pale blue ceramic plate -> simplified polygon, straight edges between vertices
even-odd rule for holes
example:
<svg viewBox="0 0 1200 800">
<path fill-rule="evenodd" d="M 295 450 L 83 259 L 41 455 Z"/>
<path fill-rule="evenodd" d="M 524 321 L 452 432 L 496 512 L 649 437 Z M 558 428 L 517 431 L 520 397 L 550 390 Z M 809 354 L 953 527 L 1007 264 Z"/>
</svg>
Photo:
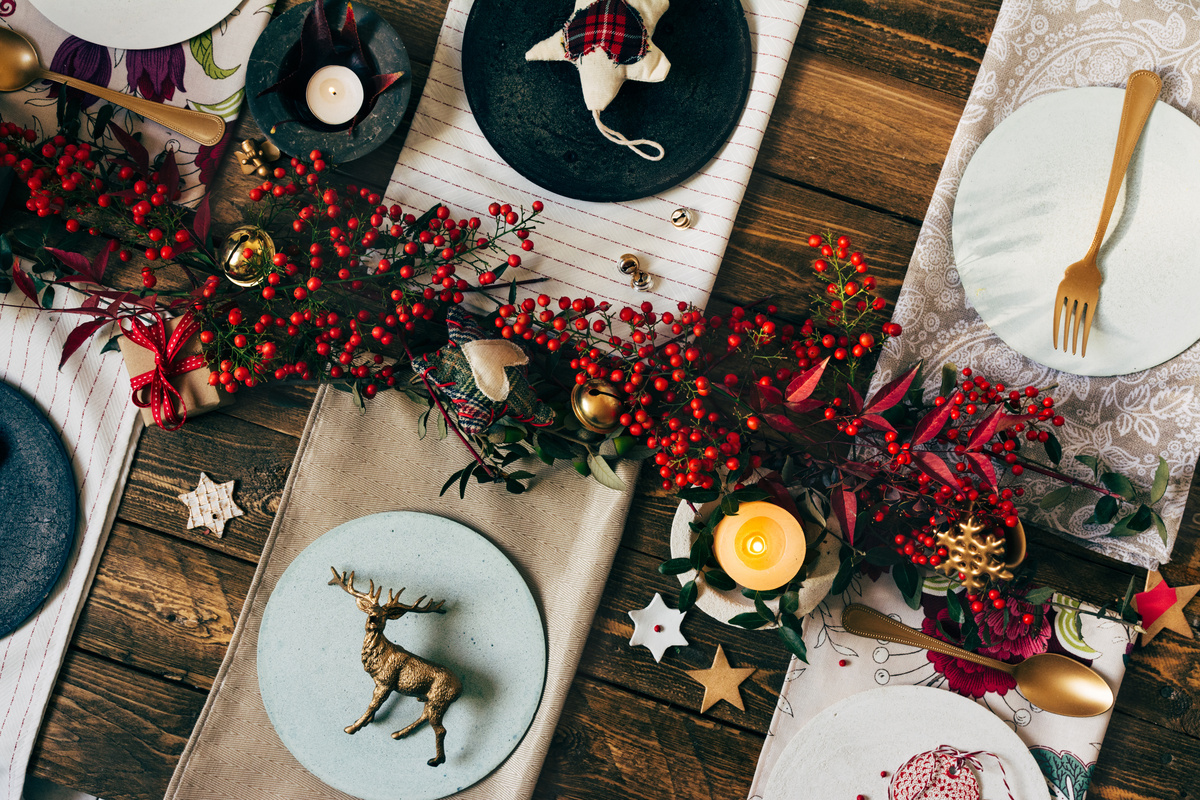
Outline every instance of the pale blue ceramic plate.
<svg viewBox="0 0 1200 800">
<path fill-rule="evenodd" d="M 421 513 L 393 512 L 364 517 L 339 526 L 310 544 L 289 566 L 272 593 L 265 610 L 258 642 L 259 684 L 266 710 L 282 741 L 305 768 L 336 789 L 366 800 L 436 800 L 475 784 L 503 762 L 524 737 L 541 700 L 547 664 L 546 636 L 538 607 L 523 577 L 503 552 L 482 535 L 450 519 Z M 329 583 L 331 568 L 356 571 L 355 587 L 365 591 L 370 579 L 390 590 L 406 587 L 403 597 L 412 603 L 421 595 L 445 601 L 446 614 L 410 614 L 388 623 L 386 636 L 409 651 L 452 669 L 464 683 L 463 693 L 444 714 L 446 762 L 434 768 L 425 764 L 435 753 L 435 735 L 426 724 L 403 740 L 389 736 L 421 716 L 422 702 L 392 693 L 371 722 L 352 736 L 342 730 L 365 712 L 375 685 L 360 661 L 366 617 L 349 594 Z"/>
</svg>

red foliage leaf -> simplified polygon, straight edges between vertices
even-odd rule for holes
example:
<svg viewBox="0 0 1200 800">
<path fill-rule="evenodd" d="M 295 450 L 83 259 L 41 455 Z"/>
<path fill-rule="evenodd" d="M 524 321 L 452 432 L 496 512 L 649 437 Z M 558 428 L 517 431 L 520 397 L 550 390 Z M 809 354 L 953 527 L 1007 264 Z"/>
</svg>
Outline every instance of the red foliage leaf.
<svg viewBox="0 0 1200 800">
<path fill-rule="evenodd" d="M 974 427 L 966 445 L 966 451 L 972 451 L 977 450 L 990 441 L 997 432 L 1006 415 L 1002 407 L 998 407 Z"/>
<path fill-rule="evenodd" d="M 785 510 L 798 520 L 802 519 L 799 511 L 791 495 L 783 484 L 780 474 L 776 472 L 772 472 L 760 479 L 756 485 L 771 495 L 771 501 Z"/>
<path fill-rule="evenodd" d="M 800 433 L 802 429 L 786 416 L 782 414 L 764 414 L 765 421 L 774 429 L 784 433 Z"/>
<path fill-rule="evenodd" d="M 950 416 L 951 410 L 954 406 L 948 401 L 942 405 L 936 407 L 925 415 L 918 423 L 914 429 L 912 441 L 912 445 L 919 445 L 930 441 L 940 434 Z"/>
<path fill-rule="evenodd" d="M 115 122 L 109 121 L 108 129 L 134 161 L 137 168 L 144 176 L 149 174 L 149 154 L 145 147 L 136 139 Z"/>
<path fill-rule="evenodd" d="M 922 451 L 912 450 L 911 456 L 915 465 L 924 473 L 956 489 L 958 488 L 957 478 L 954 472 L 941 457 L 929 451 L 921 450 Z"/>
<path fill-rule="evenodd" d="M 89 283 L 101 286 L 106 269 L 109 256 L 118 246 L 116 241 L 111 240 L 91 261 L 81 254 L 47 247 L 46 250 L 56 257 L 66 266 L 78 274 L 63 278 L 61 282 L 66 283 Z"/>
<path fill-rule="evenodd" d="M 849 393 L 850 402 L 852 411 L 857 414 L 862 414 L 864 402 L 862 397 L 852 385 L 847 384 L 847 388 Z"/>
<path fill-rule="evenodd" d="M 755 411 L 762 412 L 766 409 L 775 406 L 781 405 L 783 401 L 783 396 L 779 389 L 772 386 L 765 386 L 758 384 L 752 384 L 749 400 L 752 407 Z"/>
<path fill-rule="evenodd" d="M 839 465 L 843 471 L 864 479 L 869 480 L 877 476 L 879 472 L 879 468 L 868 463 L 848 460 Z"/>
<path fill-rule="evenodd" d="M 860 416 L 860 421 L 864 424 L 874 429 L 886 432 L 895 432 L 894 427 L 883 417 L 876 414 L 867 413 Z"/>
<path fill-rule="evenodd" d="M 846 542 L 852 545 L 854 541 L 854 531 L 857 513 L 857 498 L 855 492 L 841 485 L 834 490 L 831 499 L 834 513 L 839 523 Z"/>
<path fill-rule="evenodd" d="M 822 401 L 810 398 L 793 402 L 789 401 L 785 402 L 785 407 L 790 411 L 797 413 L 805 413 L 825 405 Z"/>
<path fill-rule="evenodd" d="M 366 100 L 351 122 L 349 131 L 352 135 L 355 128 L 373 109 L 378 97 L 404 75 L 403 70 L 392 73 L 372 76 L 370 79 L 369 94 Z"/>
<path fill-rule="evenodd" d="M 171 200 L 176 200 L 179 196 L 180 176 L 174 150 L 167 150 L 163 162 L 161 183 L 167 187 L 167 197 Z"/>
<path fill-rule="evenodd" d="M 986 482 L 987 486 L 993 489 L 997 487 L 997 477 L 994 466 L 990 458 L 983 454 L 975 452 L 969 452 L 964 455 L 970 468 Z"/>
<path fill-rule="evenodd" d="M 919 362 L 903 375 L 880 388 L 866 403 L 864 409 L 865 411 L 879 413 L 895 406 L 905 396 L 921 366 Z"/>
<path fill-rule="evenodd" d="M 815 390 L 828 363 L 828 357 L 792 380 L 789 384 L 786 391 L 786 400 L 789 405 L 796 404 L 808 399 Z"/>
<path fill-rule="evenodd" d="M 18 288 L 35 304 L 39 303 L 37 295 L 37 291 L 31 277 L 25 272 L 21 268 L 14 258 L 12 270 L 13 281 Z"/>
<path fill-rule="evenodd" d="M 211 222 L 210 194 L 205 194 L 197 206 L 195 216 L 193 222 L 193 231 L 196 242 L 205 243 L 209 234 Z"/>
<path fill-rule="evenodd" d="M 90 320 L 82 323 L 70 332 L 64 344 L 62 354 L 58 365 L 60 369 L 74 352 L 89 338 L 98 330 L 111 322 L 108 318 Z"/>
</svg>

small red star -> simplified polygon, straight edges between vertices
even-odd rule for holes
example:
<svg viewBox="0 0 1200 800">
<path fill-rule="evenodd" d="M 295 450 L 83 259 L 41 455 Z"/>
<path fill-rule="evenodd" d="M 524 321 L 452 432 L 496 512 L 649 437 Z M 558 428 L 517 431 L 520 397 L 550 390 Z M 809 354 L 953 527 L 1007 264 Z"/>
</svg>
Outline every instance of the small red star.
<svg viewBox="0 0 1200 800">
<path fill-rule="evenodd" d="M 1142 625 L 1146 629 L 1141 638 L 1141 644 L 1145 645 L 1166 628 L 1189 638 L 1194 638 L 1194 633 L 1183 611 L 1184 607 L 1200 592 L 1200 584 L 1173 588 L 1168 585 L 1158 571 L 1149 571 L 1146 580 L 1146 590 L 1133 596 L 1133 604 L 1142 619 Z"/>
</svg>

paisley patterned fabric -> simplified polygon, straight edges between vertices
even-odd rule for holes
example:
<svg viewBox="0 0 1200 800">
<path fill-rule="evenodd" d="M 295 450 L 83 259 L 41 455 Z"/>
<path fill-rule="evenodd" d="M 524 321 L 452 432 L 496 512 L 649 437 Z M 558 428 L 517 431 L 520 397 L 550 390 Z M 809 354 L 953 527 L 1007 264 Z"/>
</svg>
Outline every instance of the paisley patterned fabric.
<svg viewBox="0 0 1200 800">
<path fill-rule="evenodd" d="M 1194 346 L 1167 364 L 1142 372 L 1110 378 L 1090 378 L 1061 373 L 1029 361 L 999 340 L 968 305 L 954 262 L 951 235 L 952 210 L 960 178 L 977 147 L 996 126 L 1023 104 L 1060 90 L 1086 86 L 1123 86 L 1130 72 L 1148 68 L 1163 77 L 1162 99 L 1200 122 L 1200 97 L 1195 80 L 1200 71 L 1200 9 L 1179 0 L 1007 0 L 1002 6 L 984 59 L 940 175 L 895 311 L 895 320 L 905 327 L 905 335 L 888 343 L 875 378 L 876 385 L 890 380 L 894 373 L 921 358 L 930 366 L 953 362 L 1011 386 L 1055 386 L 1056 406 L 1067 422 L 1057 433 L 1064 450 L 1061 469 L 1084 480 L 1092 478 L 1090 469 L 1075 461 L 1075 455 L 1095 456 L 1145 490 L 1152 485 L 1160 454 L 1168 462 L 1171 478 L 1161 509 L 1168 531 L 1165 543 L 1153 526 L 1142 534 L 1119 538 L 1107 536 L 1113 525 L 1087 524 L 1096 496 L 1079 490 L 1065 503 L 1048 510 L 1039 509 L 1037 499 L 1062 484 L 1026 472 L 1022 479 L 1029 488 L 1019 513 L 1027 520 L 1081 541 L 1085 547 L 1148 569 L 1168 560 L 1182 517 L 1200 446 L 1200 347 Z M 939 371 L 932 368 L 927 390 L 936 391 Z"/>
</svg>

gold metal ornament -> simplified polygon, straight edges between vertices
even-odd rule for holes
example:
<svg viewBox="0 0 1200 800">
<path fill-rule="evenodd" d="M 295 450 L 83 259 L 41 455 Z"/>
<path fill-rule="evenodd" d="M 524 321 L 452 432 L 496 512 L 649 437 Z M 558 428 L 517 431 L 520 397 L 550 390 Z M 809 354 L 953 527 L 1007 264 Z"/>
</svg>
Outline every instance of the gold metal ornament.
<svg viewBox="0 0 1200 800">
<path fill-rule="evenodd" d="M 621 274 L 626 275 L 637 275 L 640 271 L 640 261 L 636 255 L 627 253 L 620 256 L 618 263 L 618 269 Z"/>
<path fill-rule="evenodd" d="M 583 384 L 576 385 L 571 394 L 571 407 L 582 426 L 593 433 L 607 434 L 620 427 L 619 419 L 624 409 L 623 400 L 618 389 L 611 382 L 595 377 Z"/>
<path fill-rule="evenodd" d="M 254 174 L 264 178 L 270 177 L 271 170 L 267 165 L 279 159 L 282 155 L 280 150 L 267 139 L 260 143 L 252 139 L 247 139 L 242 142 L 236 156 L 241 167 L 242 172 L 247 175 Z"/>
<path fill-rule="evenodd" d="M 271 262 L 276 252 L 274 241 L 267 232 L 255 226 L 242 226 L 232 231 L 226 239 L 223 254 L 222 267 L 229 280 L 236 285 L 247 288 L 261 284 L 270 270 Z M 250 257 L 245 256 L 247 250 L 252 251 Z"/>
<path fill-rule="evenodd" d="M 403 588 L 394 594 L 389 589 L 389 601 L 382 605 L 378 602 L 384 587 L 375 588 L 372 580 L 366 594 L 353 587 L 354 572 L 340 574 L 331 566 L 333 576 L 328 585 L 338 585 L 356 599 L 356 604 L 367 616 L 361 657 L 364 669 L 374 679 L 375 687 L 368 709 L 359 719 L 344 729 L 346 733 L 353 734 L 371 721 L 382 704 L 392 692 L 420 699 L 425 703 L 421 717 L 406 727 L 393 733 L 391 738 L 402 739 L 428 720 L 436 739 L 436 756 L 427 762 L 431 767 L 445 762 L 444 746 L 445 728 L 442 724 L 443 713 L 462 693 L 462 681 L 448 669 L 411 653 L 387 639 L 383 632 L 388 620 L 397 619 L 408 613 L 444 613 L 444 600 L 435 603 L 431 599 L 423 605 L 424 595 L 411 605 L 399 603 Z"/>
<path fill-rule="evenodd" d="M 1013 575 L 1006 557 L 1007 544 L 1004 538 L 998 538 L 989 532 L 983 535 L 984 528 L 972 518 L 968 520 L 959 524 L 957 531 L 945 530 L 939 531 L 936 536 L 937 546 L 946 548 L 948 554 L 936 569 L 954 580 L 960 580 L 969 593 L 978 593 L 991 583 L 1011 580 Z"/>
<path fill-rule="evenodd" d="M 691 209 L 681 207 L 674 210 L 671 215 L 671 221 L 674 226 L 679 229 L 686 229 L 691 227 L 694 221 L 693 217 L 694 215 Z"/>
</svg>

